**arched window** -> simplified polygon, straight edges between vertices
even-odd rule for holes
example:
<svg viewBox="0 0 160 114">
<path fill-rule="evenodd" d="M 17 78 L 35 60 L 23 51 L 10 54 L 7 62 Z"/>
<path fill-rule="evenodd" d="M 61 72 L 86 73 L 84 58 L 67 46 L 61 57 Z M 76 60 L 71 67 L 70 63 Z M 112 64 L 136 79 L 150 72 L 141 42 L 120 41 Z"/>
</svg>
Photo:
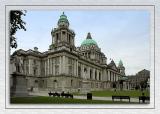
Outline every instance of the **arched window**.
<svg viewBox="0 0 160 114">
<path fill-rule="evenodd" d="M 92 69 L 90 69 L 90 79 L 92 79 Z"/>
<path fill-rule="evenodd" d="M 78 76 L 81 77 L 81 68 L 82 67 L 78 66 Z"/>
<path fill-rule="evenodd" d="M 101 80 L 101 73 L 99 71 L 99 80 Z"/>
<path fill-rule="evenodd" d="M 71 80 L 71 86 L 73 86 L 73 80 Z"/>
<path fill-rule="evenodd" d="M 70 45 L 71 43 L 71 35 L 69 33 L 69 39 L 68 37 L 69 43 Z"/>
<path fill-rule="evenodd" d="M 59 41 L 59 36 L 57 32 L 56 34 L 56 43 L 60 42 Z"/>
</svg>

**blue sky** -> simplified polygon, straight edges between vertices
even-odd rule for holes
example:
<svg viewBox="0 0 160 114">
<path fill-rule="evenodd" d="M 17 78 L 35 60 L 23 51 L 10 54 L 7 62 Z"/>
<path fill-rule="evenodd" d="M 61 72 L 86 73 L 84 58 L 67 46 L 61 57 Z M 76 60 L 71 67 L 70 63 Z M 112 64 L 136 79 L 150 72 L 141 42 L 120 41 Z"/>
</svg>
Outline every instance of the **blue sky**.
<svg viewBox="0 0 160 114">
<path fill-rule="evenodd" d="M 105 54 L 108 60 L 107 65 L 110 61 L 110 58 L 114 60 L 117 65 L 120 59 L 124 62 L 123 63 L 126 68 L 126 75 L 137 73 L 139 70 L 146 69 L 150 70 L 150 15 L 148 11 L 144 10 L 63 10 L 67 16 L 70 23 L 70 28 L 74 30 L 76 35 L 75 38 L 75 46 L 79 46 L 86 37 L 87 33 L 90 32 L 92 36 L 92 38 L 96 41 L 98 45 Z M 28 10 L 25 17 L 22 17 L 26 24 L 27 31 L 19 30 L 16 34 L 18 45 L 18 49 L 25 49 L 23 50 L 33 49 L 33 47 L 37 46 L 41 52 L 47 51 L 52 40 L 51 37 L 51 29 L 57 27 L 57 22 L 59 18 L 63 11 L 59 10 Z M 11 52 L 15 51 L 13 48 Z"/>
</svg>

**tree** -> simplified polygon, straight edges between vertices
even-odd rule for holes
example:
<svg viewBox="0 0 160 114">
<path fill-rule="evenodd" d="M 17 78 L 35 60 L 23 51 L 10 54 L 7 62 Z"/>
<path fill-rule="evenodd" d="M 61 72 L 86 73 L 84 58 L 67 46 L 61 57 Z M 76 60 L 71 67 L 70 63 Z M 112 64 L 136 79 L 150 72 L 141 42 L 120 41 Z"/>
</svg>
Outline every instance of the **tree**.
<svg viewBox="0 0 160 114">
<path fill-rule="evenodd" d="M 138 90 L 140 88 L 139 85 L 136 85 L 135 89 Z"/>
<path fill-rule="evenodd" d="M 10 47 L 13 48 L 17 48 L 17 43 L 15 35 L 18 29 L 22 29 L 22 30 L 26 31 L 25 25 L 26 23 L 22 20 L 22 16 L 25 16 L 26 15 L 26 11 L 18 10 L 14 10 L 10 11 L 10 27 L 9 25 L 10 33 Z"/>
<path fill-rule="evenodd" d="M 147 80 L 143 80 L 145 81 L 141 81 L 140 84 L 140 85 L 142 89 L 146 89 L 147 85 Z"/>
</svg>

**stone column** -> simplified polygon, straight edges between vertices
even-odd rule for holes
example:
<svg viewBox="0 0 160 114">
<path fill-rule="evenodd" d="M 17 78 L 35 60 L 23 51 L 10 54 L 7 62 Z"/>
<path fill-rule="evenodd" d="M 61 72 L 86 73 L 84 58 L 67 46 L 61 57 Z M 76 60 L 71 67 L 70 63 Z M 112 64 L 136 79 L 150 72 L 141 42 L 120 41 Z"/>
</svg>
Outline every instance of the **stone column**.
<svg viewBox="0 0 160 114">
<path fill-rule="evenodd" d="M 76 60 L 76 77 L 78 77 L 78 60 Z"/>
<path fill-rule="evenodd" d="M 77 67 L 76 69 L 77 65 L 76 59 L 74 59 L 74 69 L 73 67 L 74 71 L 74 76 L 76 76 L 76 71 Z"/>
<path fill-rule="evenodd" d="M 52 58 L 52 75 L 54 75 L 54 58 Z"/>
<path fill-rule="evenodd" d="M 50 65 L 49 64 L 50 69 L 50 73 L 49 73 L 50 75 L 52 71 L 51 62 L 51 58 L 49 59 Z"/>
<path fill-rule="evenodd" d="M 118 81 L 118 74 L 116 74 L 116 81 Z"/>
<path fill-rule="evenodd" d="M 99 70 L 97 70 L 97 80 L 99 80 Z"/>
<path fill-rule="evenodd" d="M 45 76 L 47 76 L 47 71 L 48 73 L 47 69 L 48 71 L 47 66 L 47 60 L 45 60 Z"/>
<path fill-rule="evenodd" d="M 91 75 L 90 72 L 91 68 L 89 66 L 88 68 L 88 78 L 91 79 L 90 76 Z"/>
<path fill-rule="evenodd" d="M 48 63 L 47 67 L 48 65 L 47 70 L 47 76 L 49 73 L 49 57 L 48 59 Z"/>
<path fill-rule="evenodd" d="M 53 64 L 54 62 L 53 67 L 53 75 L 55 75 L 55 58 L 53 58 Z"/>
<path fill-rule="evenodd" d="M 112 79 L 113 77 L 112 81 L 114 82 L 114 72 L 112 72 Z"/>
<path fill-rule="evenodd" d="M 92 79 L 95 80 L 95 69 L 93 67 L 92 70 L 93 68 L 92 73 Z"/>
<path fill-rule="evenodd" d="M 50 73 L 52 76 L 52 58 L 50 58 Z"/>
<path fill-rule="evenodd" d="M 46 77 L 46 60 L 44 60 L 44 74 Z"/>
<path fill-rule="evenodd" d="M 111 82 L 113 82 L 113 72 L 111 70 Z"/>
<path fill-rule="evenodd" d="M 109 81 L 109 70 L 107 70 L 107 81 Z"/>
<path fill-rule="evenodd" d="M 66 70 L 65 67 L 66 63 L 65 60 L 65 56 L 63 56 L 63 74 L 66 74 Z"/>
<path fill-rule="evenodd" d="M 81 73 L 83 80 L 84 78 L 84 66 L 85 65 L 81 64 Z"/>
<path fill-rule="evenodd" d="M 60 63 L 59 68 L 59 74 L 63 73 L 62 72 L 62 59 L 61 58 L 63 57 L 59 56 Z"/>
<path fill-rule="evenodd" d="M 29 66 L 28 71 L 30 72 L 28 72 L 30 75 L 31 71 L 31 60 L 29 58 Z"/>
<path fill-rule="evenodd" d="M 112 81 L 112 75 L 110 70 L 109 72 L 110 76 L 109 74 L 110 78 L 110 81 Z"/>
<path fill-rule="evenodd" d="M 115 80 L 115 73 L 113 71 L 113 83 Z"/>
</svg>

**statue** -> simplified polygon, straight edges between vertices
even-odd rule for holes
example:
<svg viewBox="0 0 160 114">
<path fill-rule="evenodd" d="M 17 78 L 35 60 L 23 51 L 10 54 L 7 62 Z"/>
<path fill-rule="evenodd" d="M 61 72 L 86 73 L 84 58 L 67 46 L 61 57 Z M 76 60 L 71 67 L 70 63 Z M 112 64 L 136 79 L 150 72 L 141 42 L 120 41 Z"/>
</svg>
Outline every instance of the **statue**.
<svg viewBox="0 0 160 114">
<path fill-rule="evenodd" d="M 16 57 L 15 60 L 16 72 L 23 73 L 24 71 L 23 63 L 23 59 L 20 57 Z"/>
</svg>

